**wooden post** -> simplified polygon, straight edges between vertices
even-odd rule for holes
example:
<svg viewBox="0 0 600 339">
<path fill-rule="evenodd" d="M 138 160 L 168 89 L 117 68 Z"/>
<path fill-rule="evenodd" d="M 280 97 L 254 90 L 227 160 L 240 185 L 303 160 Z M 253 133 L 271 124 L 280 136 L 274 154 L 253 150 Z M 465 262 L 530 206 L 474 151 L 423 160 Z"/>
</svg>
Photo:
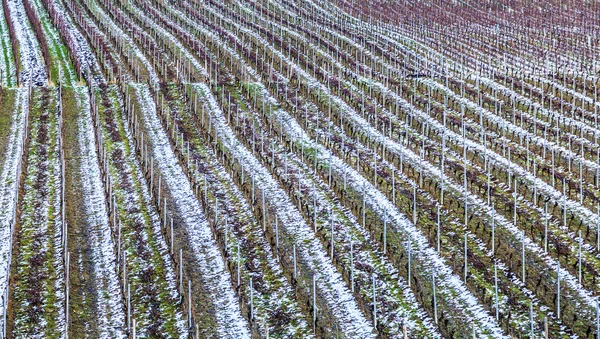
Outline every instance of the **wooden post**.
<svg viewBox="0 0 600 339">
<path fill-rule="evenodd" d="M 316 328 L 317 314 L 316 295 L 316 277 L 317 276 L 313 275 L 313 327 L 315 334 L 316 332 Z"/>
<path fill-rule="evenodd" d="M 567 227 L 567 213 L 566 196 L 566 179 L 563 178 L 563 226 Z"/>
<path fill-rule="evenodd" d="M 366 228 L 366 210 L 365 212 L 366 206 L 366 188 L 363 186 L 362 212 L 362 224 L 363 228 Z"/>
<path fill-rule="evenodd" d="M 250 319 L 252 323 L 254 318 L 253 301 L 253 285 L 252 278 L 250 278 L 249 286 L 250 292 Z"/>
<path fill-rule="evenodd" d="M 395 190 L 395 174 L 392 166 L 389 167 L 391 167 L 392 185 L 392 204 L 395 205 L 396 201 L 395 195 L 396 197 Z"/>
<path fill-rule="evenodd" d="M 3 338 L 6 338 L 7 336 L 7 310 L 8 298 L 9 294 L 8 291 L 9 291 L 8 287 L 7 287 L 4 294 L 3 303 Z"/>
<path fill-rule="evenodd" d="M 600 335 L 600 297 L 596 297 L 596 337 L 597 339 Z"/>
<path fill-rule="evenodd" d="M 497 263 L 494 263 L 494 284 L 495 304 L 495 312 L 496 320 L 499 320 L 499 307 L 498 288 L 497 268 Z"/>
<path fill-rule="evenodd" d="M 545 215 L 544 234 L 544 252 L 547 253 L 548 241 L 548 225 L 549 221 L 548 208 L 548 203 L 546 200 L 545 205 Z M 600 237 L 599 240 L 600 242 Z"/>
<path fill-rule="evenodd" d="M 314 183 L 312 187 L 313 197 L 313 220 L 314 230 L 315 234 L 317 232 L 317 228 L 316 205 L 316 195 L 315 186 Z"/>
<path fill-rule="evenodd" d="M 346 191 L 347 183 L 347 166 L 344 166 L 344 173 L 343 180 L 344 178 L 343 185 L 344 192 Z"/>
<path fill-rule="evenodd" d="M 408 251 L 408 272 L 407 276 L 408 287 L 410 287 L 411 279 L 411 270 L 410 272 L 411 267 L 410 267 L 412 259 L 412 244 L 410 240 L 410 234 L 406 243 L 406 244 Z"/>
<path fill-rule="evenodd" d="M 69 286 L 70 280 L 69 278 L 70 252 L 68 252 L 66 258 L 66 263 L 65 268 L 66 272 L 65 279 L 65 286 L 66 290 L 65 299 L 65 323 L 66 325 L 65 338 L 69 339 L 68 338 L 69 330 L 68 332 L 69 324 Z"/>
<path fill-rule="evenodd" d="M 495 210 L 494 203 L 492 203 L 492 238 L 491 242 L 492 242 L 491 246 L 492 254 L 493 256 L 495 253 Z"/>
<path fill-rule="evenodd" d="M 560 321 L 560 294 L 561 296 L 560 289 L 560 262 L 557 262 L 557 317 Z"/>
<path fill-rule="evenodd" d="M 183 296 L 183 257 L 182 259 L 183 254 L 182 253 L 183 251 L 180 247 L 179 256 L 179 264 L 178 262 L 179 269 L 179 291 L 182 296 Z"/>
<path fill-rule="evenodd" d="M 413 223 L 416 227 L 417 223 L 417 205 L 416 201 L 417 193 L 417 185 L 413 186 Z"/>
<path fill-rule="evenodd" d="M 162 200 L 164 201 L 163 214 L 163 231 L 166 232 L 167 230 L 167 201 L 166 197 Z"/>
<path fill-rule="evenodd" d="M 131 301 L 130 286 L 131 285 L 127 284 L 127 326 L 129 331 L 131 331 Z"/>
<path fill-rule="evenodd" d="M 441 215 L 440 206 L 438 203 L 437 210 L 437 250 L 439 254 L 441 247 Z"/>
<path fill-rule="evenodd" d="M 265 201 L 265 193 L 264 188 L 261 192 L 262 201 L 262 205 L 263 223 L 263 231 L 266 232 L 266 218 Z M 254 179 L 254 175 L 253 178 Z M 254 180 L 253 181 L 254 184 Z"/>
<path fill-rule="evenodd" d="M 383 245 L 384 249 L 383 250 L 385 255 L 387 252 L 387 210 L 384 210 L 384 219 L 383 238 Z"/>
<path fill-rule="evenodd" d="M 170 240 L 171 254 L 174 255 L 174 239 L 173 232 L 174 234 L 173 228 L 174 230 L 173 223 L 173 219 L 171 216 L 170 221 Z"/>
<path fill-rule="evenodd" d="M 255 203 L 255 179 L 254 174 L 252 174 L 251 179 L 251 200 L 253 206 Z"/>
<path fill-rule="evenodd" d="M 596 248 L 597 250 L 600 249 L 600 204 L 598 204 L 597 207 L 597 244 Z M 599 334 L 600 336 L 600 331 Z M 600 153 L 600 150 L 599 151 Z"/>
<path fill-rule="evenodd" d="M 333 252 L 335 245 L 334 245 L 333 226 L 333 214 L 330 207 L 329 212 L 329 222 L 331 225 L 331 261 L 333 261 Z"/>
<path fill-rule="evenodd" d="M 465 284 L 467 280 L 468 262 L 467 256 L 468 254 L 468 242 L 467 233 L 465 233 L 464 238 L 464 280 Z"/>
<path fill-rule="evenodd" d="M 276 214 L 275 219 L 275 226 L 276 244 L 276 255 L 277 259 L 279 257 L 278 253 L 279 247 L 279 242 L 278 225 L 278 217 Z"/>
<path fill-rule="evenodd" d="M 521 257 L 522 263 L 522 282 L 525 283 L 526 272 L 525 255 L 525 232 L 523 229 L 521 233 L 522 237 L 522 259 Z"/>
<path fill-rule="evenodd" d="M 530 326 L 530 338 L 534 338 L 534 325 L 533 314 L 533 310 L 532 301 L 530 301 L 529 308 Z"/>
<path fill-rule="evenodd" d="M 373 317 L 374 327 L 377 328 L 377 313 L 376 294 L 376 282 L 375 275 L 374 273 L 372 277 L 373 295 Z"/>
<path fill-rule="evenodd" d="M 351 291 L 354 292 L 354 282 L 353 255 L 353 239 L 351 235 L 350 240 L 350 273 L 351 287 Z"/>
<path fill-rule="evenodd" d="M 187 299 L 188 307 L 188 327 L 191 331 L 191 329 L 193 325 L 192 306 L 192 289 L 191 280 L 188 280 L 188 301 Z"/>
<path fill-rule="evenodd" d="M 578 280 L 581 285 L 582 279 L 582 245 L 581 230 L 579 230 L 578 235 L 579 236 L 578 243 Z"/>
<path fill-rule="evenodd" d="M 224 244 L 226 255 L 227 256 L 229 255 L 228 250 L 229 250 L 228 241 L 228 219 L 226 216 L 225 220 L 224 231 Z"/>
<path fill-rule="evenodd" d="M 432 272 L 432 281 L 433 299 L 434 316 L 434 320 L 436 324 L 438 323 L 437 306 L 436 286 L 435 279 L 435 272 Z"/>
</svg>

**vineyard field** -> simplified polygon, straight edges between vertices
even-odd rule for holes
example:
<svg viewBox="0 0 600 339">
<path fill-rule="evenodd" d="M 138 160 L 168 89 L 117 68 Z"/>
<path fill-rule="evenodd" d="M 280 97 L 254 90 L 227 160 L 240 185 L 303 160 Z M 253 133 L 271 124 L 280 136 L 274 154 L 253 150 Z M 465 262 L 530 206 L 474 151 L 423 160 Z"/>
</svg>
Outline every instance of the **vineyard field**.
<svg viewBox="0 0 600 339">
<path fill-rule="evenodd" d="M 1 0 L 0 19 L 0 338 L 349 338 L 530 338 L 600 338 L 600 75 L 600 8 L 595 1 L 463 0 Z"/>
</svg>

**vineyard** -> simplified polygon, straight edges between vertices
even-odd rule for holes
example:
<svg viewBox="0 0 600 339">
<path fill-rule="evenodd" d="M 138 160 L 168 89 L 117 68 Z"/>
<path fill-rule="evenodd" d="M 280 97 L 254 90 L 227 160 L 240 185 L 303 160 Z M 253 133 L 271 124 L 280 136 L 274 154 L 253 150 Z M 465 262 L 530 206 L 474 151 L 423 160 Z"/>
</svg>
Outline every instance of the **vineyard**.
<svg viewBox="0 0 600 339">
<path fill-rule="evenodd" d="M 350 0 L 1 0 L 0 32 L 0 339 L 9 338 L 530 338 L 600 338 L 600 128 L 598 120 L 600 84 L 600 10 L 594 1 Z"/>
</svg>

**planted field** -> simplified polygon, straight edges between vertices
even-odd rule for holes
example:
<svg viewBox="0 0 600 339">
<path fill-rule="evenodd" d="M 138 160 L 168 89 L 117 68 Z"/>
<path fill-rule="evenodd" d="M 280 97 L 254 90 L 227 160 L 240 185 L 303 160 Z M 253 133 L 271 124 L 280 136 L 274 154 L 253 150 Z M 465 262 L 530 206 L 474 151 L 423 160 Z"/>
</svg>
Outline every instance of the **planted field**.
<svg viewBox="0 0 600 339">
<path fill-rule="evenodd" d="M 597 338 L 600 334 L 600 155 L 598 118 L 600 10 L 594 3 L 503 1 L 493 3 L 441 1 L 302 1 L 3 0 L 0 19 L 0 338 Z"/>
</svg>

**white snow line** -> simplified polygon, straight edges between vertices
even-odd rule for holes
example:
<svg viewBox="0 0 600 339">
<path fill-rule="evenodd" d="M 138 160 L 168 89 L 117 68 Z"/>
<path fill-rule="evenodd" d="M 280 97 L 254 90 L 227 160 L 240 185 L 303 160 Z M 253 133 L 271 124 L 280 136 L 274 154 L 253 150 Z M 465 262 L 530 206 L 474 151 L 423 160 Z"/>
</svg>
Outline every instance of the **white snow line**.
<svg viewBox="0 0 600 339">
<path fill-rule="evenodd" d="M 118 39 L 122 39 L 127 46 L 132 50 L 134 54 L 142 63 L 146 68 L 148 72 L 150 80 L 154 87 L 158 86 L 160 82 L 160 78 L 155 72 L 151 62 L 146 58 L 143 52 L 139 49 L 134 41 L 130 37 L 127 33 L 126 33 L 106 14 L 101 6 L 97 4 L 95 0 L 90 4 L 90 11 L 98 17 L 102 18 L 101 22 L 107 26 L 113 33 L 113 37 Z"/>
<path fill-rule="evenodd" d="M 10 272 L 12 246 L 12 235 L 14 216 L 15 218 L 19 182 L 18 177 L 18 173 L 20 172 L 21 160 L 23 154 L 26 112 L 28 109 L 28 92 L 27 88 L 16 89 L 16 98 L 14 111 L 12 112 L 13 120 L 11 128 L 11 133 L 8 139 L 7 148 L 4 156 L 5 162 L 2 167 L 2 171 L 0 175 L 0 293 L 2 293 L 1 299 L 4 299 L 4 292 L 8 286 L 8 280 Z M 4 310 L 0 309 L 0 313 L 4 315 Z"/>
<path fill-rule="evenodd" d="M 211 297 L 216 308 L 219 336 L 224 337 L 249 338 L 250 334 L 247 322 L 241 314 L 239 303 L 232 287 L 231 279 L 207 221 L 202 212 L 202 207 L 194 195 L 191 186 L 171 148 L 168 137 L 164 131 L 158 118 L 155 105 L 148 87 L 143 85 L 133 85 L 144 116 L 146 130 L 153 146 L 152 151 L 155 159 L 174 199 L 179 213 L 189 231 L 189 240 L 193 245 L 194 255 L 199 264 L 206 285 L 215 288 Z"/>
<path fill-rule="evenodd" d="M 315 238 L 313 231 L 305 222 L 287 195 L 278 185 L 269 172 L 236 138 L 234 133 L 226 122 L 224 116 L 206 84 L 195 84 L 194 86 L 208 99 L 208 107 L 216 132 L 223 143 L 244 165 L 248 172 L 254 176 L 258 187 L 262 189 L 265 194 L 265 199 L 277 207 L 275 210 L 282 226 L 286 228 L 295 237 L 300 258 L 315 274 L 319 293 L 323 295 L 332 311 L 335 318 L 339 319 L 341 330 L 345 333 L 358 338 L 374 338 L 372 325 L 360 311 L 353 297 L 342 278 L 332 264 L 319 240 Z"/>
<path fill-rule="evenodd" d="M 124 332 L 125 320 L 124 308 L 119 279 L 117 275 L 116 259 L 114 254 L 110 228 L 108 222 L 107 209 L 95 144 L 95 137 L 90 109 L 89 97 L 84 86 L 78 86 L 74 88 L 82 114 L 77 122 L 78 126 L 78 133 L 77 137 L 79 145 L 81 164 L 79 172 L 82 185 L 83 203 L 86 209 L 86 223 L 92 230 L 88 233 L 94 272 L 95 298 L 98 303 L 98 329 L 101 338 L 105 339 L 126 337 Z"/>
<path fill-rule="evenodd" d="M 477 331 L 481 336 L 490 333 L 497 338 L 506 338 L 503 332 L 495 321 L 485 310 L 457 276 L 453 275 L 452 271 L 429 244 L 426 238 L 416 226 L 411 223 L 404 215 L 400 214 L 392 203 L 365 178 L 320 144 L 315 143 L 288 113 L 280 109 L 274 111 L 283 122 L 287 135 L 295 142 L 304 143 L 306 147 L 318 149 L 318 153 L 322 162 L 327 162 L 331 158 L 331 165 L 338 174 L 346 172 L 348 183 L 358 192 L 365 190 L 365 202 L 381 217 L 386 213 L 390 225 L 395 225 L 398 231 L 410 236 L 412 241 L 416 245 L 414 249 L 415 257 L 423 261 L 422 268 L 430 272 L 435 272 L 437 285 L 445 287 L 455 292 L 447 292 L 456 295 L 448 300 L 466 316 L 478 325 Z M 267 93 L 264 87 L 262 93 Z M 440 293 L 445 293 L 443 288 Z"/>
<path fill-rule="evenodd" d="M 22 1 L 14 0 L 8 0 L 8 6 L 11 13 L 5 13 L 13 19 L 16 37 L 19 43 L 21 68 L 20 72 L 21 82 L 25 85 L 31 84 L 44 85 L 47 81 L 47 76 L 44 59 L 41 53 L 40 46 L 30 25 Z"/>
<path fill-rule="evenodd" d="M 16 66 L 14 63 L 13 49 L 10 47 L 13 41 L 11 41 L 4 11 L 4 6 L 0 6 L 0 32 L 2 32 L 0 38 L 0 45 L 4 50 L 8 59 L 0 63 L 0 70 L 2 73 L 2 77 L 1 81 L 3 86 L 8 86 L 10 82 L 11 86 L 15 86 L 17 81 L 16 78 Z"/>
<path fill-rule="evenodd" d="M 464 140 L 466 146 L 476 154 L 482 158 L 484 154 L 488 154 L 488 161 L 495 164 L 500 167 L 510 171 L 523 179 L 533 187 L 534 182 L 536 183 L 537 191 L 543 194 L 557 204 L 562 206 L 565 202 L 563 195 L 552 186 L 535 177 L 519 165 L 509 161 L 501 155 L 488 148 L 486 149 L 483 145 L 468 139 Z M 462 136 L 451 130 L 443 127 L 443 125 L 424 112 L 414 107 L 408 102 L 391 91 L 386 90 L 381 84 L 375 83 L 381 90 L 386 92 L 388 96 L 395 99 L 405 110 L 418 119 L 426 123 L 435 131 L 441 134 L 445 134 L 449 139 L 458 144 L 462 144 L 463 140 Z M 597 220 L 597 216 L 592 212 L 578 202 L 570 199 L 566 199 L 566 205 L 568 210 L 577 215 L 588 225 L 595 227 Z M 371 134 L 376 133 L 380 134 L 378 130 L 372 127 L 360 117 L 358 117 L 360 125 L 369 130 Z M 390 139 L 391 142 L 395 142 Z"/>
</svg>

